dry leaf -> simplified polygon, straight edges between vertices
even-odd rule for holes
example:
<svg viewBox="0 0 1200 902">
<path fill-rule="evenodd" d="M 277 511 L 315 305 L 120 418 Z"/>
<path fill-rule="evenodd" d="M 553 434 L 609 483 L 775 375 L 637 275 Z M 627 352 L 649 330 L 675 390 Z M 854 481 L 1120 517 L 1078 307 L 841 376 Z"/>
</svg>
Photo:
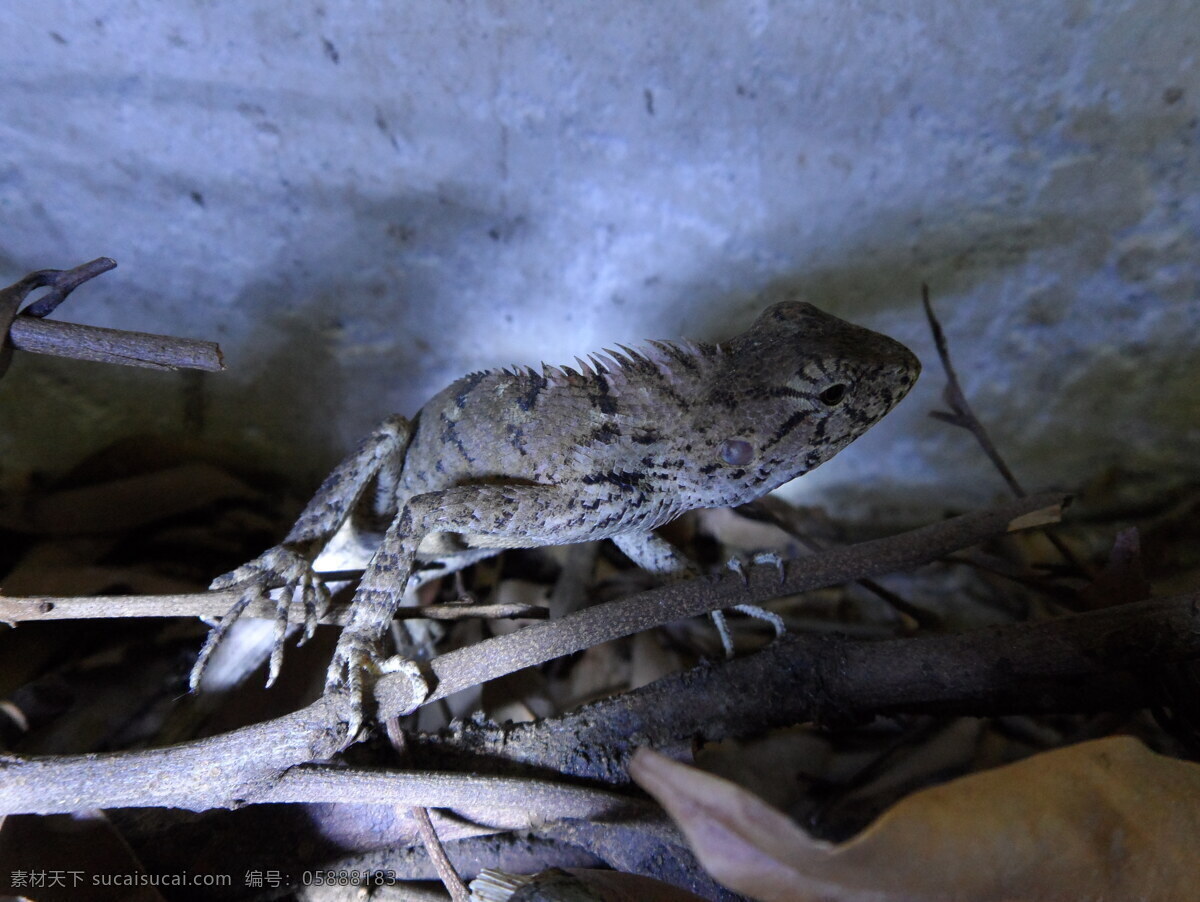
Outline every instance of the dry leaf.
<svg viewBox="0 0 1200 902">
<path fill-rule="evenodd" d="M 766 902 L 813 902 L 963 900 L 1004 902 L 1046 900 L 1182 900 L 1195 898 L 1200 878 L 1200 856 L 1193 847 L 1200 827 L 1200 766 L 1156 754 L 1131 737 L 1113 737 L 1059 749 L 915 793 L 892 807 L 859 836 L 838 846 L 814 839 L 775 809 L 730 782 L 641 749 L 631 763 L 630 774 L 667 809 L 686 834 L 699 860 L 725 886 Z"/>
</svg>

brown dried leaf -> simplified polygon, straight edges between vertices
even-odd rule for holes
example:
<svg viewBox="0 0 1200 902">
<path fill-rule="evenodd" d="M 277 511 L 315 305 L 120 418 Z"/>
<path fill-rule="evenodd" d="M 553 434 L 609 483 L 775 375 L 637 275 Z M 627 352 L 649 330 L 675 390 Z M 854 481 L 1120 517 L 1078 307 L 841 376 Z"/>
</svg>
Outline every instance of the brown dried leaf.
<svg viewBox="0 0 1200 902">
<path fill-rule="evenodd" d="M 1194 898 L 1200 870 L 1193 839 L 1200 828 L 1200 766 L 1156 754 L 1131 737 L 1113 737 L 1059 749 L 915 793 L 885 812 L 873 825 L 852 840 L 836 846 L 812 838 L 778 811 L 731 783 L 642 749 L 631 762 L 630 773 L 679 823 L 700 860 L 715 878 L 734 890 L 770 902 L 816 902 L 958 900 L 988 900 L 1127 899 L 1183 900 Z"/>
</svg>

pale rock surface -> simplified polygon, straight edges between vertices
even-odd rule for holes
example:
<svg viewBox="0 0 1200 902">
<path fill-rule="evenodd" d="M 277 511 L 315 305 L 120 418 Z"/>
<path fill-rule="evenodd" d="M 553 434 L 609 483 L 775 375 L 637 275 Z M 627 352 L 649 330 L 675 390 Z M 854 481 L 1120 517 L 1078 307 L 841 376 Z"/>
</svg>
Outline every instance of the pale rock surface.
<svg viewBox="0 0 1200 902">
<path fill-rule="evenodd" d="M 80 291 L 61 312 L 70 321 L 220 340 L 230 371 L 204 380 L 19 355 L 0 387 L 0 484 L 38 467 L 55 473 L 116 437 L 139 431 L 194 432 L 197 391 L 202 395 L 204 435 L 239 443 L 314 489 L 324 469 L 387 412 L 412 413 L 434 392 L 465 371 L 512 362 L 570 362 L 576 353 L 653 337 L 721 338 L 743 329 L 768 302 L 759 293 L 797 286 L 817 305 L 905 341 L 927 364 L 919 387 L 882 425 L 795 488 L 799 497 L 924 508 L 987 501 L 1003 488 L 966 436 L 927 419 L 942 386 L 918 300 L 921 281 L 931 285 L 969 396 L 1028 486 L 1071 485 L 1116 464 L 1156 474 L 1157 487 L 1200 470 L 1200 134 L 1200 31 L 1193 6 L 1159 0 L 1007 4 L 766 2 L 432 3 L 173 4 L 12 0 L 4 7 L 0 109 L 0 280 L 111 255 L 121 268 Z"/>
</svg>

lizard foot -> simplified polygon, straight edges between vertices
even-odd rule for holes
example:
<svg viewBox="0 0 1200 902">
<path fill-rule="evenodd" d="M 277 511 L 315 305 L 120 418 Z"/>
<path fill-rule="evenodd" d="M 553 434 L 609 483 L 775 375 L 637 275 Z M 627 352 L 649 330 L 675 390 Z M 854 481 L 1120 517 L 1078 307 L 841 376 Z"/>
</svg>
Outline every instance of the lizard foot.
<svg viewBox="0 0 1200 902">
<path fill-rule="evenodd" d="M 327 672 L 325 694 L 335 700 L 339 718 L 347 723 L 348 728 L 347 737 L 352 741 L 359 734 L 365 719 L 364 703 L 366 687 L 370 679 L 382 672 L 381 658 L 377 643 L 346 629 L 340 637 Z"/>
<path fill-rule="evenodd" d="M 376 643 L 359 635 L 346 631 L 340 638 L 327 673 L 325 693 L 334 700 L 339 719 L 347 723 L 347 737 L 352 741 L 364 726 L 366 693 L 374 679 L 384 675 L 403 674 L 407 679 L 407 693 L 402 697 L 395 693 L 395 701 L 401 705 L 396 716 L 410 713 L 417 708 L 429 693 L 429 685 L 417 662 L 400 655 L 382 659 Z"/>
<path fill-rule="evenodd" d="M 296 551 L 277 545 L 252 561 L 213 580 L 209 589 L 216 591 L 241 588 L 241 595 L 209 633 L 189 677 L 190 689 L 195 690 L 213 653 L 233 625 L 252 602 L 268 599 L 271 588 L 290 587 L 292 591 L 283 593 L 275 602 L 275 634 L 266 684 L 269 688 L 277 678 L 282 664 L 289 609 L 291 602 L 302 603 L 305 614 L 305 628 L 301 643 L 311 638 L 317 624 L 328 608 L 330 597 L 329 590 L 312 569 L 310 562 Z"/>
<path fill-rule="evenodd" d="M 786 634 L 786 625 L 780 616 L 759 606 L 747 604 L 733 605 L 732 609 L 772 624 L 777 639 Z M 722 611 L 712 611 L 710 616 L 719 634 L 726 658 L 733 658 L 734 650 L 732 636 Z M 770 552 L 761 552 L 753 555 L 750 560 L 751 565 L 764 565 L 773 566 L 778 570 L 780 584 L 785 581 L 785 573 L 783 561 L 777 554 Z M 744 586 L 749 584 L 748 568 L 741 558 L 734 556 L 727 563 L 727 567 L 741 576 Z"/>
<path fill-rule="evenodd" d="M 781 584 L 785 581 L 786 575 L 783 559 L 777 554 L 773 552 L 757 552 L 750 557 L 748 565 L 759 566 L 775 566 Z M 727 562 L 728 569 L 738 574 L 745 585 L 749 585 L 749 577 L 748 566 L 740 556 L 733 556 Z"/>
<path fill-rule="evenodd" d="M 774 629 L 776 639 L 782 638 L 786 633 L 786 625 L 782 617 L 775 613 L 755 605 L 746 604 L 732 605 L 732 609 L 760 620 L 770 623 Z M 709 616 L 718 632 L 726 658 L 734 658 L 734 646 L 732 636 L 722 610 L 708 612 Z"/>
</svg>

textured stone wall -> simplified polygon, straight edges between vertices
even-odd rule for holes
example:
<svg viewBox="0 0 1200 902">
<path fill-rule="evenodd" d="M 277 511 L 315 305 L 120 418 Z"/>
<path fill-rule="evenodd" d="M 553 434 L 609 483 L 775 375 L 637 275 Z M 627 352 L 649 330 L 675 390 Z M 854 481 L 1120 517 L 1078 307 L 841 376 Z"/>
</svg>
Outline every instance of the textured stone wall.
<svg viewBox="0 0 1200 902">
<path fill-rule="evenodd" d="M 650 337 L 718 338 L 745 325 L 763 304 L 759 293 L 797 287 L 820 306 L 905 339 L 927 363 L 921 386 L 883 426 L 805 482 L 811 495 L 868 497 L 897 504 L 985 500 L 1001 487 L 965 436 L 925 418 L 942 386 L 919 305 L 919 283 L 930 283 L 969 393 L 1013 465 L 1031 486 L 1075 483 L 1116 464 L 1169 480 L 1198 473 L 1200 456 L 1200 158 L 1198 126 L 1200 27 L 1194 4 L 1163 1 L 1018 3 L 640 2 L 190 3 L 11 1 L 0 24 L 0 280 L 108 254 L 121 268 L 76 294 L 61 315 L 77 321 L 220 340 L 230 371 L 197 380 L 21 356 L 0 386 L 0 482 L 37 466 L 56 471 L 120 434 L 194 432 L 201 400 L 204 435 L 236 442 L 309 482 L 384 412 L 414 412 L 425 397 L 459 373 L 505 362 L 567 361 L 583 350 Z"/>
</svg>

